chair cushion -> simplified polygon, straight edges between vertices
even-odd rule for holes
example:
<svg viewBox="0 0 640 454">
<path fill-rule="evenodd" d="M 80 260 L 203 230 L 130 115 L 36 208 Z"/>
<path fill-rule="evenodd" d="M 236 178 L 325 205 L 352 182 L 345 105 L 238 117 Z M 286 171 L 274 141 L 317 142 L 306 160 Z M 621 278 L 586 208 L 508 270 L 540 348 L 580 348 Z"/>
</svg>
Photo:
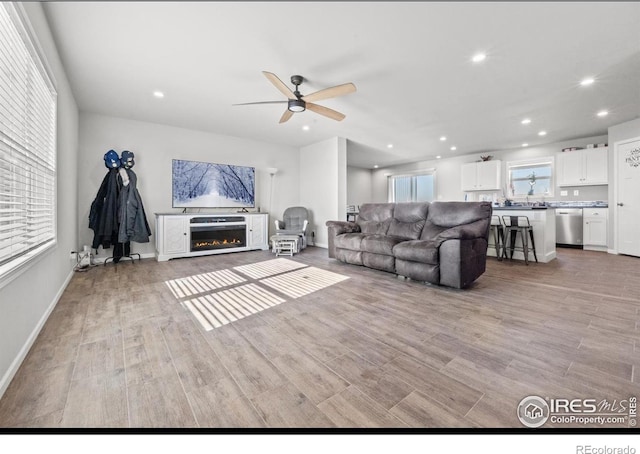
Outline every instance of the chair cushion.
<svg viewBox="0 0 640 454">
<path fill-rule="evenodd" d="M 304 225 L 304 221 L 308 219 L 308 210 L 303 207 L 290 207 L 285 210 L 283 217 L 283 222 L 284 226 L 281 228 L 291 231 L 297 231 L 301 232 Z"/>
<path fill-rule="evenodd" d="M 355 251 L 361 251 L 361 245 L 363 238 L 368 235 L 361 233 L 344 233 L 336 236 L 334 240 L 334 246 L 337 248 L 350 250 Z"/>
<path fill-rule="evenodd" d="M 415 262 L 437 265 L 439 262 L 439 258 L 438 249 L 433 241 L 423 240 L 413 240 L 400 243 L 393 248 L 393 252 L 396 258 L 398 259 Z"/>
<path fill-rule="evenodd" d="M 394 246 L 406 240 L 401 238 L 394 237 L 383 235 L 368 235 L 363 238 L 361 246 L 362 251 L 377 254 L 393 256 L 393 250 Z"/>
</svg>

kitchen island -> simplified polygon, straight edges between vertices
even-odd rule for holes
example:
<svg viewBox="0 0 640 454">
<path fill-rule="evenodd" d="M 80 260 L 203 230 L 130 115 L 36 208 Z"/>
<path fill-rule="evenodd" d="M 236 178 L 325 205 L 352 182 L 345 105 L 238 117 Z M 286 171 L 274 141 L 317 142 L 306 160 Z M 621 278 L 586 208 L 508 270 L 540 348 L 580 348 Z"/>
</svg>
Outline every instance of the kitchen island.
<svg viewBox="0 0 640 454">
<path fill-rule="evenodd" d="M 538 262 L 542 263 L 546 263 L 556 258 L 556 226 L 555 211 L 553 208 L 541 207 L 519 206 L 505 206 L 503 207 L 493 207 L 493 214 L 498 216 L 502 219 L 503 216 L 527 216 L 533 228 L 533 234 L 535 243 Z M 493 234 L 490 234 L 488 252 L 488 256 L 496 257 L 496 250 L 494 242 Z M 524 254 L 520 251 L 514 251 L 513 260 L 520 260 L 524 261 Z M 516 247 L 521 247 L 520 233 L 518 235 Z M 533 258 L 533 253 L 531 252 L 529 258 L 530 262 L 535 262 Z M 532 244 L 528 245 L 532 250 Z"/>
</svg>

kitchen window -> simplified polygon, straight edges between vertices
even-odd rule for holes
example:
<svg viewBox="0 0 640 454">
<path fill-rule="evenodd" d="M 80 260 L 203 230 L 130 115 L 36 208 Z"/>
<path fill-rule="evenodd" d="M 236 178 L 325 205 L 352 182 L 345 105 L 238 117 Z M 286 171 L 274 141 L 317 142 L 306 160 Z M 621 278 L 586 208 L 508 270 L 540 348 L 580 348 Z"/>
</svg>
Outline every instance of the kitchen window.
<svg viewBox="0 0 640 454">
<path fill-rule="evenodd" d="M 530 197 L 537 198 L 553 196 L 553 157 L 548 157 L 535 160 L 520 161 L 507 163 L 507 178 L 508 188 L 506 197 L 511 198 L 525 198 Z"/>
<path fill-rule="evenodd" d="M 30 27 L 20 4 L 4 2 L 0 4 L 0 278 L 4 278 L 42 254 L 56 243 L 56 94 L 53 83 L 39 54 L 37 42 L 31 38 Z"/>
<path fill-rule="evenodd" d="M 426 170 L 408 174 L 389 176 L 388 185 L 388 198 L 389 202 L 401 203 L 406 202 L 430 202 L 434 200 L 435 184 L 435 170 Z"/>
</svg>

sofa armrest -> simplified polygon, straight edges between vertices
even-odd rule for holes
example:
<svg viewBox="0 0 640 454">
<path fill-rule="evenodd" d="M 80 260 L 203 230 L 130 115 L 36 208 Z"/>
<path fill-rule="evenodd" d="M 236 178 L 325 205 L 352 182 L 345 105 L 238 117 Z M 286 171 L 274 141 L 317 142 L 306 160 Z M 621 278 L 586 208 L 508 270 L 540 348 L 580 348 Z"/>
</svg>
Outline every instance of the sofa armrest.
<svg viewBox="0 0 640 454">
<path fill-rule="evenodd" d="M 487 241 L 483 238 L 476 238 L 472 239 L 453 239 L 444 241 L 439 248 L 440 276 L 440 285 L 443 285 L 456 288 L 466 288 L 485 272 L 486 268 L 486 261 Z"/>
<path fill-rule="evenodd" d="M 462 240 L 469 240 L 481 238 L 487 240 L 489 232 L 489 221 L 485 219 L 482 219 L 471 223 L 460 225 L 446 229 L 438 234 L 434 239 L 434 241 L 441 244 L 443 241 L 455 239 Z"/>
<path fill-rule="evenodd" d="M 349 233 L 360 232 L 360 226 L 354 222 L 342 221 L 327 221 L 326 225 L 329 229 L 331 235 L 332 232 L 334 236 L 345 233 Z"/>
<path fill-rule="evenodd" d="M 353 233 L 360 232 L 360 226 L 354 222 L 338 221 L 327 221 L 326 225 L 328 228 L 328 256 L 331 258 L 335 258 L 335 249 L 334 240 L 337 235 L 348 233 Z"/>
</svg>

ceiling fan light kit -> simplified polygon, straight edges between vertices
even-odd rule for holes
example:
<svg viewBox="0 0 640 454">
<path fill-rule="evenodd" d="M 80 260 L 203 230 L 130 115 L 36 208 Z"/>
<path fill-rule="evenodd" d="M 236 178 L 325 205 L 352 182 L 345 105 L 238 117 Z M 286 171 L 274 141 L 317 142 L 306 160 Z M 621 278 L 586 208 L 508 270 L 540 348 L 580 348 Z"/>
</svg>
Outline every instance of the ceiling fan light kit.
<svg viewBox="0 0 640 454">
<path fill-rule="evenodd" d="M 298 99 L 294 99 L 296 100 L 289 100 L 288 103 L 288 110 L 292 112 L 302 112 L 306 110 L 306 102 Z"/>
<path fill-rule="evenodd" d="M 352 83 L 348 83 L 320 90 L 304 97 L 298 89 L 304 80 L 303 76 L 297 75 L 291 76 L 291 83 L 296 87 L 293 91 L 274 74 L 266 71 L 262 71 L 266 78 L 283 94 L 289 99 L 286 101 L 267 101 L 236 104 L 239 105 L 287 103 L 287 109 L 283 114 L 279 122 L 283 123 L 287 121 L 296 113 L 304 112 L 306 109 L 334 120 L 339 121 L 344 119 L 345 115 L 332 109 L 316 104 L 311 101 L 315 101 L 332 98 L 345 95 L 356 91 L 356 86 Z"/>
</svg>

